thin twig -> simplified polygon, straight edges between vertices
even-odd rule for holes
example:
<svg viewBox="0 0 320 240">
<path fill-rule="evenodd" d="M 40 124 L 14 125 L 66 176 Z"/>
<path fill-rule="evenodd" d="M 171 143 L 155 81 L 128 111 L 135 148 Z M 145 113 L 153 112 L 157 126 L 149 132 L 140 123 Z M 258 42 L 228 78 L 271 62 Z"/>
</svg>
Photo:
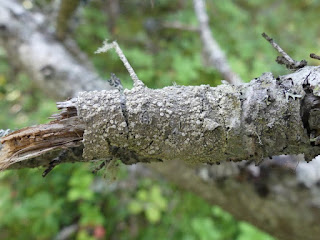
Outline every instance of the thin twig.
<svg viewBox="0 0 320 240">
<path fill-rule="evenodd" d="M 116 41 L 111 42 L 113 43 L 108 43 L 107 40 L 105 40 L 102 47 L 98 49 L 95 53 L 97 54 L 98 53 L 106 52 L 111 49 L 115 49 L 116 52 L 120 59 L 123 63 L 129 73 L 130 76 L 134 83 L 134 87 L 143 87 L 145 86 L 141 80 L 138 77 L 128 61 L 121 49 Z"/>
<path fill-rule="evenodd" d="M 320 56 L 315 54 L 316 53 L 312 53 L 311 52 L 310 57 L 314 59 L 320 60 Z"/>
<path fill-rule="evenodd" d="M 297 61 L 291 58 L 276 42 L 265 33 L 262 33 L 262 35 L 282 56 L 278 56 L 276 60 L 277 63 L 286 65 L 287 68 L 296 70 L 304 67 L 307 65 L 307 61 L 305 60 Z"/>
<path fill-rule="evenodd" d="M 106 164 L 107 160 L 103 160 L 105 161 L 102 161 L 102 163 L 100 163 L 98 167 L 97 167 L 93 170 L 92 171 L 93 174 L 95 174 L 103 168 Z"/>
<path fill-rule="evenodd" d="M 220 47 L 216 40 L 214 39 L 213 35 L 209 26 L 209 18 L 206 12 L 204 0 L 193 0 L 195 13 L 199 23 L 199 30 L 204 48 L 204 52 L 207 54 L 211 65 L 216 68 L 227 81 L 232 84 L 241 84 L 242 81 L 240 77 L 234 72 L 232 70 L 223 51 Z"/>
</svg>

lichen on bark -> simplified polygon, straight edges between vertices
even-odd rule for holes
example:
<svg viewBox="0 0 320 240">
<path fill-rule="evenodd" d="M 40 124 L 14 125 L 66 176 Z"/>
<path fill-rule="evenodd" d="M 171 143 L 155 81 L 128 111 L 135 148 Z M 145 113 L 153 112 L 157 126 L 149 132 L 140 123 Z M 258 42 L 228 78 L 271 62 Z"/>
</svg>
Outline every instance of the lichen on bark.
<svg viewBox="0 0 320 240">
<path fill-rule="evenodd" d="M 309 161 L 318 154 L 319 150 L 310 144 L 310 138 L 303 124 L 300 113 L 302 100 L 306 95 L 304 87 L 307 78 L 312 74 L 319 81 L 319 67 L 307 67 L 294 73 L 276 78 L 270 73 L 264 74 L 247 84 L 237 86 L 226 84 L 213 88 L 207 85 L 195 86 L 174 86 L 161 89 L 150 89 L 146 87 L 135 87 L 130 90 L 125 90 L 122 97 L 118 91 L 84 92 L 79 95 L 77 108 L 80 119 L 85 122 L 86 126 L 84 137 L 84 158 L 93 159 L 101 158 L 114 154 L 115 149 L 131 152 L 152 161 L 154 159 L 168 160 L 181 159 L 193 163 L 215 163 L 227 160 L 237 161 L 244 160 L 253 160 L 257 162 L 266 157 L 275 155 L 304 153 Z M 316 88 L 317 84 L 313 83 L 312 87 Z"/>
</svg>

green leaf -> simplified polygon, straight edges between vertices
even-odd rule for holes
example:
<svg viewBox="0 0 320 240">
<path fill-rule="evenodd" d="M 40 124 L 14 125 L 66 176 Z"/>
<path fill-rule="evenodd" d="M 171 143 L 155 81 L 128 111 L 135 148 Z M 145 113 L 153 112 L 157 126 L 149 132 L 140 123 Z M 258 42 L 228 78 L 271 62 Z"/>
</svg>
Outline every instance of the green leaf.
<svg viewBox="0 0 320 240">
<path fill-rule="evenodd" d="M 151 206 L 152 207 L 148 207 L 145 212 L 146 217 L 150 223 L 155 223 L 159 222 L 160 218 L 161 218 L 161 214 L 159 210 L 158 209 Z"/>
<path fill-rule="evenodd" d="M 143 205 L 138 201 L 134 200 L 130 202 L 128 206 L 128 208 L 130 212 L 130 213 L 134 214 L 138 214 L 142 212 L 143 210 Z"/>
<path fill-rule="evenodd" d="M 142 190 L 139 190 L 137 194 L 137 198 L 142 201 L 147 201 L 148 199 L 148 194 L 146 190 L 144 189 L 140 189 Z"/>
</svg>

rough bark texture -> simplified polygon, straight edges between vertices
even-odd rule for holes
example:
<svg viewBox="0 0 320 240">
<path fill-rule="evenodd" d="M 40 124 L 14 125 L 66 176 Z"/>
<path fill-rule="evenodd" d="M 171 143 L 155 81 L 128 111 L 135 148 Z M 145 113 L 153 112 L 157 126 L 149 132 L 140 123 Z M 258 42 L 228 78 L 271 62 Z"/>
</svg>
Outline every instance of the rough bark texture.
<svg viewBox="0 0 320 240">
<path fill-rule="evenodd" d="M 311 142 L 310 133 L 316 131 L 317 123 L 310 124 L 310 115 L 315 114 L 312 121 L 318 121 L 318 110 L 310 110 L 312 104 L 304 100 L 310 93 L 317 102 L 317 97 L 310 92 L 306 93 L 306 89 L 317 94 L 317 83 L 320 79 L 320 67 L 307 67 L 295 73 L 283 76 L 276 79 L 269 73 L 240 86 L 222 85 L 215 88 L 207 86 L 186 87 L 182 86 L 171 87 L 155 90 L 142 87 L 124 91 L 122 97 L 118 91 L 84 92 L 79 95 L 77 104 L 78 114 L 81 120 L 86 124 L 84 138 L 84 158 L 93 159 L 102 158 L 112 154 L 108 149 L 112 147 L 126 148 L 148 158 L 167 160 L 183 159 L 188 162 L 199 163 L 214 163 L 228 160 L 232 161 L 251 160 L 259 162 L 266 157 L 285 154 L 304 154 L 307 161 L 320 154 L 320 148 Z M 306 118 L 303 123 L 301 113 Z"/>
<path fill-rule="evenodd" d="M 45 127 L 47 136 L 50 127 L 56 142 L 65 142 L 65 134 L 54 135 L 55 129 L 55 123 L 67 122 L 71 132 L 75 132 L 67 142 L 83 140 L 84 148 L 84 159 L 89 160 L 118 157 L 126 164 L 136 162 L 174 160 L 182 159 L 190 163 L 215 163 L 227 160 L 231 161 L 252 160 L 258 163 L 267 157 L 286 154 L 303 154 L 308 162 L 320 154 L 318 135 L 319 108 L 319 96 L 320 67 L 306 67 L 296 72 L 276 79 L 270 73 L 264 74 L 248 83 L 237 86 L 226 84 L 214 88 L 207 86 L 195 86 L 191 87 L 177 86 L 154 90 L 141 86 L 122 92 L 117 90 L 84 92 L 80 93 L 78 97 L 58 104 L 59 109 L 64 109 L 54 122 Z M 30 139 L 34 132 L 27 129 L 9 134 L 1 140 L 4 145 L 4 149 L 10 148 L 10 154 L 3 157 L 0 168 L 4 168 L 9 165 L 26 159 L 17 153 L 22 151 L 18 139 Z M 44 127 L 39 126 L 40 138 L 38 143 L 42 146 Z M 80 129 L 72 130 L 71 126 L 83 128 L 84 134 L 79 135 Z M 33 149 L 29 144 L 22 147 Z M 73 118 L 77 118 L 76 124 Z"/>
<path fill-rule="evenodd" d="M 275 160 L 269 160 L 256 167 L 251 172 L 251 166 L 236 165 L 236 163 L 222 163 L 218 166 L 203 166 L 197 170 L 198 174 L 194 172 L 195 166 L 186 166 L 184 162 L 168 161 L 154 165 L 153 168 L 181 187 L 192 191 L 214 204 L 218 204 L 231 213 L 238 219 L 246 220 L 280 239 L 304 239 L 317 240 L 319 235 L 318 220 L 320 216 L 319 209 L 319 161 L 314 160 L 310 163 L 294 162 L 290 160 L 281 165 L 273 164 Z M 41 25 L 44 21 L 44 16 L 37 13 L 30 13 L 16 4 L 14 0 L 8 1 L 0 0 L 0 42 L 7 50 L 10 58 L 19 63 L 21 68 L 29 73 L 32 79 L 40 84 L 39 86 L 54 96 L 60 98 L 65 98 L 78 95 L 78 91 L 106 89 L 105 85 L 90 68 L 86 67 L 76 58 Z M 290 149 L 307 148 L 317 149 L 318 139 L 318 103 L 319 89 L 316 84 L 319 79 L 315 74 L 319 71 L 315 67 L 315 73 L 306 76 L 307 82 L 302 84 L 304 91 L 304 98 L 291 98 L 301 92 L 292 92 L 290 77 L 282 78 L 275 87 L 283 89 L 283 92 L 272 92 L 288 98 L 288 103 L 283 102 L 293 111 L 283 115 L 284 119 L 288 118 L 279 134 L 289 134 L 290 139 L 299 133 L 302 125 L 306 132 L 302 139 L 311 138 L 311 145 L 307 147 L 308 143 L 303 141 Z M 70 161 L 85 161 L 82 157 L 83 145 L 63 149 L 63 144 L 59 148 L 28 160 L 17 162 L 9 167 L 13 168 L 47 166 L 53 161 L 65 162 Z M 45 79 L 40 71 L 48 59 L 57 59 L 49 62 L 57 72 L 57 77 L 50 78 L 50 84 L 46 85 Z M 258 106 L 252 106 L 256 113 L 265 115 L 263 112 L 272 101 L 266 94 L 264 106 L 261 100 Z M 118 106 L 119 119 L 127 119 L 120 116 L 126 112 L 121 108 L 122 98 L 117 92 L 113 92 L 115 106 Z M 260 153 L 264 146 L 260 146 L 258 134 L 253 133 L 252 140 L 253 144 L 257 145 Z M 128 147 L 121 148 L 114 146 L 113 155 L 121 155 Z M 139 125 L 143 126 L 151 116 L 142 115 Z M 156 116 L 165 117 L 168 113 L 157 108 Z M 263 124 L 264 128 L 258 128 L 256 133 L 265 134 L 267 124 Z M 239 102 L 237 95 L 233 92 L 230 97 L 235 103 Z M 264 136 L 260 141 L 266 146 L 271 146 Z M 133 110 L 130 119 L 138 119 Z M 127 129 L 122 134 L 133 136 Z M 142 97 L 146 98 L 144 91 L 138 90 Z M 201 87 L 197 90 L 203 93 L 206 87 Z M 254 116 L 259 121 L 264 122 L 270 118 L 260 119 Z M 233 90 L 234 86 L 224 86 L 224 88 Z M 260 93 L 265 93 L 260 82 Z M 198 128 L 204 129 L 204 120 Z M 300 116 L 297 112 L 299 109 L 294 104 L 300 105 Z M 251 123 L 251 131 L 254 130 L 255 123 Z M 24 56 L 25 52 L 30 52 L 31 56 Z M 245 94 L 252 97 L 260 95 L 256 93 L 252 95 Z M 139 155 L 130 158 L 139 160 Z M 266 75 L 261 78 L 274 79 Z M 217 128 L 225 129 L 225 124 Z M 174 134 L 168 130 L 167 136 Z M 299 115 L 302 120 L 298 125 Z M 230 126 L 237 126 L 231 123 L 227 121 Z M 176 127 L 168 125 L 171 130 Z M 277 139 L 283 136 L 272 136 Z M 279 118 L 278 113 L 272 113 Z M 251 88 L 254 92 L 259 89 Z M 37 48 L 38 44 L 44 48 Z M 284 99 L 276 95 L 277 99 Z M 292 129 L 297 125 L 299 129 Z M 226 149 L 229 153 L 233 149 Z M 270 104 L 275 109 L 274 103 Z M 57 120 L 62 121 L 57 115 Z M 86 124 L 91 125 L 90 120 Z M 120 144 L 115 140 L 116 145 Z"/>
</svg>

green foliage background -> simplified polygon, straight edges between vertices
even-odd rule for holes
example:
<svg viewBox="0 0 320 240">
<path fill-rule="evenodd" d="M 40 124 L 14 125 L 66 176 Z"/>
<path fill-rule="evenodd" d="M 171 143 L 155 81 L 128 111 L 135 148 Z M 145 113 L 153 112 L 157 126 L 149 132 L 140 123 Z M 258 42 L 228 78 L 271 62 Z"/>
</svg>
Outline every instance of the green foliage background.
<svg viewBox="0 0 320 240">
<path fill-rule="evenodd" d="M 90 170 L 94 167 L 84 164 L 66 164 L 58 167 L 44 179 L 40 176 L 42 169 L 37 169 L 0 172 L 0 239 L 54 239 L 60 230 L 73 224 L 80 226 L 70 239 L 178 239 L 191 240 L 202 239 L 268 240 L 273 238 L 244 222 L 237 222 L 233 217 L 216 206 L 211 206 L 195 195 L 180 190 L 159 178 L 144 178 L 133 182 L 128 180 L 125 168 L 121 167 L 119 181 L 111 182 L 104 177 L 108 172 L 93 176 Z M 76 20 L 78 27 L 72 33 L 82 50 L 86 52 L 103 78 L 109 78 L 111 72 L 116 73 L 122 80 L 125 87 L 130 88 L 132 84 L 127 73 L 122 64 L 115 54 L 93 55 L 104 39 L 117 40 L 140 78 L 152 89 L 174 84 L 183 85 L 209 84 L 216 87 L 222 78 L 216 70 L 203 64 L 201 52 L 201 42 L 197 33 L 161 27 L 161 23 L 176 21 L 189 25 L 196 25 L 196 20 L 192 6 L 192 1 L 174 1 L 166 0 L 134 1 L 120 1 L 120 11 L 113 27 L 108 26 L 107 3 L 103 1 L 92 1 L 80 7 Z M 276 54 L 266 41 L 260 37 L 262 32 L 267 32 L 295 59 L 307 58 L 310 52 L 317 52 L 320 40 L 320 36 L 317 21 L 320 4 L 319 0 L 300 1 L 296 0 L 236 0 L 207 1 L 208 11 L 214 36 L 226 53 L 234 71 L 247 81 L 268 71 L 272 71 L 276 75 L 288 73 L 285 69 L 274 62 Z M 24 126 L 47 122 L 47 117 L 56 111 L 54 100 L 46 98 L 24 73 L 11 67 L 4 51 L 0 48 L 0 128 L 20 128 Z M 33 1 L 35 9 L 47 7 L 51 1 Z M 319 63 L 309 59 L 312 65 Z"/>
</svg>

